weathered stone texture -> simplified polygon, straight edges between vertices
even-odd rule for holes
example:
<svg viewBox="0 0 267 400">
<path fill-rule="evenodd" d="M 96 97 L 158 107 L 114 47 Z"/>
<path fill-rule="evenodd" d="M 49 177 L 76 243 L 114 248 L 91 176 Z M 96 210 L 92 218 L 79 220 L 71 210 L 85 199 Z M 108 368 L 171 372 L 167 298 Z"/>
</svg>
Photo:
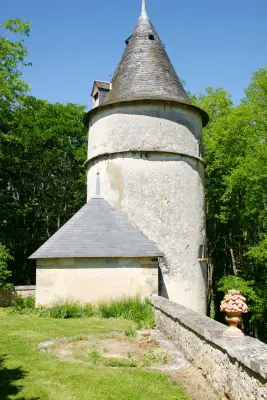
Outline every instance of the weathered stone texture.
<svg viewBox="0 0 267 400">
<path fill-rule="evenodd" d="M 218 392 L 232 400 L 258 400 L 266 397 L 260 397 L 261 393 L 267 395 L 267 345 L 253 338 L 247 336 L 243 338 L 225 338 L 221 335 L 227 327 L 205 316 L 200 315 L 182 306 L 159 297 L 153 297 L 149 299 L 155 308 L 155 312 L 158 328 L 167 334 L 183 352 L 187 359 L 192 362 L 195 366 L 201 369 L 203 374 Z"/>
<path fill-rule="evenodd" d="M 88 199 L 94 194 L 94 185 L 96 173 L 100 171 L 101 187 L 101 193 L 116 209 L 122 213 L 150 239 L 165 255 L 162 268 L 167 295 L 172 300 L 178 302 L 201 313 L 206 313 L 206 264 L 199 261 L 199 248 L 205 244 L 205 213 L 203 175 L 203 168 L 196 160 L 186 157 L 161 153 L 157 154 L 130 153 L 99 158 L 88 168 Z"/>
<path fill-rule="evenodd" d="M 199 145 L 202 141 L 202 127 L 201 116 L 196 112 L 184 108 L 178 105 L 167 105 L 162 102 L 159 104 L 142 104 L 115 106 L 111 108 L 102 109 L 91 118 L 89 133 L 88 150 L 88 161 L 100 155 L 129 151 L 154 151 L 169 152 L 188 155 L 194 157 L 199 157 Z"/>
<path fill-rule="evenodd" d="M 164 283 L 164 289 L 167 297 L 205 315 L 206 309 L 206 286 L 207 268 L 206 263 L 199 261 L 200 248 L 206 244 L 205 226 L 204 175 L 203 161 L 199 156 L 199 147 L 202 141 L 202 123 L 200 114 L 181 105 L 173 105 L 163 102 L 156 104 L 147 102 L 133 105 L 120 105 L 101 110 L 93 115 L 89 127 L 87 189 L 88 201 L 94 194 L 96 172 L 100 171 L 101 195 L 146 235 L 166 255 L 160 262 Z"/>
</svg>

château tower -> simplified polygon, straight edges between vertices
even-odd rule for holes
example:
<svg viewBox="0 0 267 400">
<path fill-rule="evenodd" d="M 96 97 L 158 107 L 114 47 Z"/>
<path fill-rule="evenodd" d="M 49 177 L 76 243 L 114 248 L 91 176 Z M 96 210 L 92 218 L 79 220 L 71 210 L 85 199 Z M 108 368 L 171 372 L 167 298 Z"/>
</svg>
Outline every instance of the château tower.
<svg viewBox="0 0 267 400">
<path fill-rule="evenodd" d="M 159 294 L 201 313 L 206 313 L 206 287 L 207 265 L 205 251 L 206 242 L 205 225 L 204 176 L 204 164 L 202 156 L 202 127 L 208 123 L 208 115 L 202 110 L 192 105 L 170 61 L 162 43 L 147 14 L 145 0 L 142 1 L 142 13 L 132 34 L 126 41 L 126 48 L 110 84 L 100 85 L 94 84 L 94 107 L 87 115 L 89 132 L 87 170 L 88 200 L 94 195 L 96 174 L 100 172 L 101 194 L 116 210 L 122 214 L 151 241 L 155 243 L 164 256 L 159 258 L 160 273 Z M 98 87 L 106 91 L 103 101 L 96 103 Z"/>
</svg>

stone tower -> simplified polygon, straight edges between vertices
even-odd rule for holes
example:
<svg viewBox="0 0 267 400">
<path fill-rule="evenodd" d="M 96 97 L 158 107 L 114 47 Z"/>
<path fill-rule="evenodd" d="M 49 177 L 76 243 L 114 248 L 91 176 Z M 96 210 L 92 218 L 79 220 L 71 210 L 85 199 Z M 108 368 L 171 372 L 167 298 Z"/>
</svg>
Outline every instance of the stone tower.
<svg viewBox="0 0 267 400">
<path fill-rule="evenodd" d="M 145 0 L 143 0 L 141 15 L 131 36 L 126 41 L 126 49 L 112 79 L 109 92 L 105 100 L 87 114 L 89 133 L 87 169 L 88 187 L 88 200 L 94 195 L 96 172 L 100 172 L 102 194 L 117 210 L 123 214 L 152 241 L 157 245 L 164 255 L 159 261 L 161 276 L 159 284 L 159 294 L 203 314 L 206 310 L 206 281 L 207 269 L 205 251 L 206 238 L 205 231 L 204 166 L 202 155 L 202 127 L 208 123 L 208 116 L 204 111 L 190 104 L 188 97 L 169 59 L 164 47 L 147 14 Z"/>
</svg>

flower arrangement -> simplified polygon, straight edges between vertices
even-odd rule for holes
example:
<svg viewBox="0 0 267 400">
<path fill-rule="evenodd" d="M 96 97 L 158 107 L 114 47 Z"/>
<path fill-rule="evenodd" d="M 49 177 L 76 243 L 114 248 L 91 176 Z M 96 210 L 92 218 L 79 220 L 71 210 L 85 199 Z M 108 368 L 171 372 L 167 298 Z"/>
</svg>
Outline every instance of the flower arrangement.
<svg viewBox="0 0 267 400">
<path fill-rule="evenodd" d="M 226 295 L 221 303 L 220 310 L 226 313 L 226 320 L 230 326 L 223 332 L 223 336 L 228 337 L 240 337 L 244 336 L 243 332 L 236 327 L 240 324 L 242 314 L 248 312 L 248 307 L 246 303 L 246 298 L 240 294 L 240 291 L 234 290 L 230 290 L 227 295 Z"/>
<path fill-rule="evenodd" d="M 236 290 L 230 290 L 227 295 L 226 295 L 221 303 L 220 310 L 227 313 L 232 312 L 247 313 L 248 311 L 248 307 L 246 303 L 246 298 L 240 294 L 240 292 Z"/>
</svg>

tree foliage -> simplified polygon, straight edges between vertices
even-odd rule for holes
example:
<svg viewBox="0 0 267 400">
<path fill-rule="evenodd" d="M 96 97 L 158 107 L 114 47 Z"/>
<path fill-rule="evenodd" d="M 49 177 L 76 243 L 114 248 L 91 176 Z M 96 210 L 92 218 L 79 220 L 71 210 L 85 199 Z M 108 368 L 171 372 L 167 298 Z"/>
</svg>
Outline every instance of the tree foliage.
<svg viewBox="0 0 267 400">
<path fill-rule="evenodd" d="M 218 306 L 221 299 L 216 283 L 223 277 L 230 275 L 244 280 L 259 299 L 264 299 L 260 307 L 253 305 L 254 317 L 246 328 L 252 333 L 262 338 L 266 338 L 266 315 L 267 301 L 266 297 L 267 287 L 267 239 L 266 235 L 267 215 L 267 119 L 267 75 L 266 70 L 259 70 L 253 75 L 251 83 L 246 91 L 246 96 L 238 106 L 234 106 L 228 93 L 221 88 L 217 89 L 208 88 L 205 95 L 195 98 L 195 102 L 209 113 L 211 117 L 211 121 L 204 132 L 206 169 L 207 226 L 210 263 L 209 267 L 210 275 L 210 307 L 215 294 L 216 318 L 221 319 Z M 231 277 L 219 282 L 229 283 L 229 290 L 233 282 L 240 283 L 240 279 L 233 281 Z"/>
<path fill-rule="evenodd" d="M 34 282 L 35 277 L 34 266 L 27 261 L 27 257 L 45 241 L 85 203 L 85 175 L 83 167 L 83 163 L 86 157 L 86 131 L 83 124 L 84 107 L 72 104 L 51 104 L 27 95 L 28 85 L 24 83 L 21 77 L 21 67 L 28 65 L 25 60 L 27 53 L 23 38 L 30 34 L 30 25 L 16 18 L 1 25 L 3 32 L 0 38 L 0 205 L 0 240 L 6 247 L 14 259 L 9 261 L 9 267 L 12 272 L 12 282 L 20 284 Z"/>
<path fill-rule="evenodd" d="M 86 133 L 83 123 L 84 107 L 71 104 L 50 104 L 45 101 L 26 95 L 20 105 L 16 107 L 8 124 L 8 130 L 0 135 L 2 155 L 0 159 L 0 198 L 2 206 L 0 212 L 0 241 L 6 245 L 14 256 L 13 279 L 16 283 L 31 281 L 34 277 L 34 272 L 27 261 L 27 257 L 43 243 L 71 217 L 85 202 L 85 172 L 83 168 L 83 164 L 86 157 Z"/>
<path fill-rule="evenodd" d="M 0 101 L 16 102 L 20 96 L 28 90 L 28 86 L 21 78 L 22 73 L 20 69 L 21 66 L 26 66 L 25 58 L 27 55 L 27 49 L 24 44 L 23 36 L 28 36 L 30 33 L 30 24 L 22 21 L 22 20 L 18 18 L 16 19 L 10 20 L 0 25 L 1 32 L 0 37 Z M 14 41 L 9 38 L 15 36 L 19 36 L 19 40 Z"/>
</svg>

